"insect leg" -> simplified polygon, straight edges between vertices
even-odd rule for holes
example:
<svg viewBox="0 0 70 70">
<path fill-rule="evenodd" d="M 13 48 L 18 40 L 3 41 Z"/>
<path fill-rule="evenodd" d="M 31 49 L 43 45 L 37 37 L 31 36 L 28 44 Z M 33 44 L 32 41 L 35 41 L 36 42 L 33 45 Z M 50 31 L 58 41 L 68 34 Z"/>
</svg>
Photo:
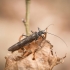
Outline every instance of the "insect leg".
<svg viewBox="0 0 70 70">
<path fill-rule="evenodd" d="M 41 30 L 38 26 L 38 31 L 42 31 Z"/>
<path fill-rule="evenodd" d="M 32 61 L 33 60 L 35 60 L 35 55 L 36 49 L 33 53 L 32 51 L 33 55 Z"/>
<path fill-rule="evenodd" d="M 47 33 L 43 34 L 46 36 L 44 37 L 46 40 Z"/>
<path fill-rule="evenodd" d="M 27 51 L 23 53 L 22 58 L 24 58 L 33 52 L 29 51 L 31 50 L 27 50 Z"/>
<path fill-rule="evenodd" d="M 32 54 L 33 56 L 32 60 L 35 60 L 35 54 L 38 48 L 39 44 L 39 42 L 35 40 L 34 43 L 34 48 L 33 49 L 35 50 L 32 50 Z"/>
<path fill-rule="evenodd" d="M 19 49 L 18 52 L 20 53 L 24 51 L 24 48 L 23 47 Z M 26 35 L 22 35 L 19 37 L 19 41 L 21 41 L 22 37 L 24 36 L 28 37 Z"/>
<path fill-rule="evenodd" d="M 20 42 L 23 36 L 27 37 L 27 36 L 22 34 L 19 38 L 19 40 Z"/>
<path fill-rule="evenodd" d="M 34 33 L 32 30 L 30 31 L 33 33 Z"/>
<path fill-rule="evenodd" d="M 24 51 L 22 55 L 22 58 L 24 58 L 33 52 L 31 50 L 30 48 L 31 44 L 29 44 L 24 47 Z"/>
</svg>

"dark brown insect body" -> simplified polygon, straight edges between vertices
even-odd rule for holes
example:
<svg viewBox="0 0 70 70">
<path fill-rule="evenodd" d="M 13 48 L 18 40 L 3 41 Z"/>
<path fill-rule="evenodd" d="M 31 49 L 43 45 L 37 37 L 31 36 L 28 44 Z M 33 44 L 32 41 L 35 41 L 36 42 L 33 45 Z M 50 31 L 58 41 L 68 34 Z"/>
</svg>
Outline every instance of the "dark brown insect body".
<svg viewBox="0 0 70 70">
<path fill-rule="evenodd" d="M 46 33 L 43 29 L 43 31 L 36 32 L 32 32 L 34 33 L 32 34 L 29 36 L 28 36 L 22 40 L 18 42 L 9 48 L 8 51 L 12 51 L 13 52 L 20 49 L 21 48 L 25 46 L 33 41 L 38 39 L 40 35 L 43 39 L 42 33 L 43 34 L 47 34 Z"/>
</svg>

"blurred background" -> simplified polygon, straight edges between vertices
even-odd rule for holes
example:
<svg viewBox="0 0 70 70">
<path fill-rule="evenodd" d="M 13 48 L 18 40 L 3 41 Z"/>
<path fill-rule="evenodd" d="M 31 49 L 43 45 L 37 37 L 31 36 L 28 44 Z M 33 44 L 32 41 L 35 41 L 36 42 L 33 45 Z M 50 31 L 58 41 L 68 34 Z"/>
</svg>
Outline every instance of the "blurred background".
<svg viewBox="0 0 70 70">
<path fill-rule="evenodd" d="M 52 35 L 47 34 L 47 38 L 45 39 L 49 40 L 54 47 L 53 49 L 55 50 L 53 51 L 57 53 L 59 57 L 63 57 L 67 52 L 67 56 L 64 63 L 59 65 L 55 66 L 53 70 L 70 70 L 70 58 L 69 60 L 70 56 L 70 0 L 31 0 L 30 9 L 30 30 L 37 31 L 38 29 L 38 27 L 42 29 L 42 30 L 46 28 L 48 25 L 53 24 L 55 25 L 51 25 L 48 29 L 47 31 L 56 35 L 60 37 L 65 41 L 68 46 L 67 48 L 66 46 L 63 42 L 63 41 L 56 37 Z M 16 43 L 16 41 L 17 43 L 20 35 L 25 34 L 25 28 L 23 23 L 22 20 L 23 18 L 25 21 L 25 15 L 26 11 L 25 0 L 0 0 L 0 70 L 3 70 L 4 69 L 5 61 L 5 55 L 6 57 L 8 53 L 9 53 L 7 49 L 12 45 Z"/>
</svg>

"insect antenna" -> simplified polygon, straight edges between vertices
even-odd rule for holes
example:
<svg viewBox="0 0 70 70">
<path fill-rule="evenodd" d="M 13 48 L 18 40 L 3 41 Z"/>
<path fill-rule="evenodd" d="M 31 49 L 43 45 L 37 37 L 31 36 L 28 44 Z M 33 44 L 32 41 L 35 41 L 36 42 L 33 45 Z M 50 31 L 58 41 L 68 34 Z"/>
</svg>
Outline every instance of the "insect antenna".
<svg viewBox="0 0 70 70">
<path fill-rule="evenodd" d="M 68 47 L 66 43 L 63 39 L 56 35 L 51 33 L 47 32 L 47 28 L 52 25 L 53 25 L 55 24 L 50 24 L 44 31 L 46 30 L 47 33 L 57 37 L 63 41 L 67 47 Z"/>
<path fill-rule="evenodd" d="M 57 37 L 63 41 L 67 47 L 68 47 L 66 43 L 63 39 L 56 35 L 48 32 L 47 33 Z"/>
<path fill-rule="evenodd" d="M 48 29 L 49 25 L 50 26 L 55 24 L 52 24 L 48 25 L 48 26 L 44 31 Z"/>
</svg>

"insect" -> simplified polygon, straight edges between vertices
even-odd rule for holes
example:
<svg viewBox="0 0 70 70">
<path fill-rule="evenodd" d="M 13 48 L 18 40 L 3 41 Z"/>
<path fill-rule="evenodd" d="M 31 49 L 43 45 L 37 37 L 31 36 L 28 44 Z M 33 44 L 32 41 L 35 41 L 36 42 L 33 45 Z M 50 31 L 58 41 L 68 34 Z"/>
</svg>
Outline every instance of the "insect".
<svg viewBox="0 0 70 70">
<path fill-rule="evenodd" d="M 38 28 L 38 32 L 33 32 L 33 31 L 31 31 L 33 33 L 30 36 L 22 35 L 19 40 L 19 42 L 16 43 L 17 43 L 10 47 L 10 48 L 8 48 L 8 51 L 14 52 L 15 51 L 20 49 L 22 49 L 22 50 L 25 49 L 26 51 L 24 52 L 23 56 L 25 56 L 25 57 L 31 53 L 33 53 L 33 59 L 35 59 L 35 53 L 39 44 L 40 45 L 42 41 L 46 39 L 46 35 L 47 33 L 55 36 L 59 38 L 66 44 L 67 47 L 67 45 L 64 40 L 58 36 L 51 33 L 47 32 L 47 29 L 50 25 L 45 30 L 40 30 L 40 28 Z M 24 39 L 20 40 L 22 36 L 26 36 Z M 35 49 L 33 49 L 34 47 Z M 33 46 L 35 46 L 33 47 Z M 32 48 L 32 50 L 31 49 Z M 46 30 L 46 31 L 45 30 Z M 36 48 L 35 48 L 36 47 Z"/>
<path fill-rule="evenodd" d="M 9 48 L 8 51 L 12 51 L 13 52 L 17 50 L 30 43 L 33 41 L 38 39 L 40 35 L 44 40 L 46 38 L 42 36 L 44 34 L 46 37 L 46 33 L 43 29 L 41 32 L 39 28 L 38 27 L 39 32 L 31 32 L 33 33 L 29 36 L 25 36 L 27 37 L 22 40 L 18 42 Z M 23 36 L 24 36 L 24 35 L 23 34 Z"/>
<path fill-rule="evenodd" d="M 40 30 L 40 28 L 38 28 L 38 32 L 31 32 L 33 33 L 29 36 L 24 35 L 20 36 L 19 41 L 20 42 L 18 42 L 9 48 L 8 51 L 14 52 L 14 51 L 18 50 L 19 53 L 20 49 L 23 53 L 22 56 L 17 58 L 16 60 L 18 60 L 27 56 L 32 53 L 33 53 L 33 58 L 31 59 L 35 60 L 35 53 L 38 48 L 38 47 L 45 38 L 46 40 L 46 32 L 44 30 Z M 23 38 L 25 39 L 20 40 L 22 36 L 26 36 L 26 38 Z"/>
</svg>

